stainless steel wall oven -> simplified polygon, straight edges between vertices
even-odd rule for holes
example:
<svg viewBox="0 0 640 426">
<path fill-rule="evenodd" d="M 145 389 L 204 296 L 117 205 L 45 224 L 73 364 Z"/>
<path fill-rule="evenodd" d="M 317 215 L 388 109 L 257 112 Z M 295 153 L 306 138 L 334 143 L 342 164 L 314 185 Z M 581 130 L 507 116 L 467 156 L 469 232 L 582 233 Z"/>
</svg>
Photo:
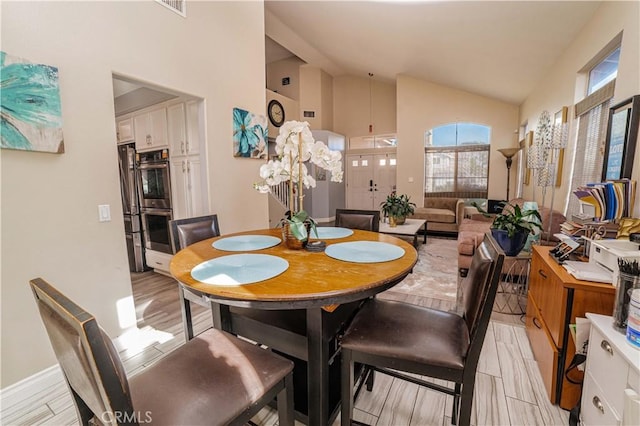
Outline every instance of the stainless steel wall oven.
<svg viewBox="0 0 640 426">
<path fill-rule="evenodd" d="M 142 208 L 154 208 L 171 209 L 171 194 L 169 172 L 169 159 L 167 150 L 158 150 L 139 154 L 138 175 L 138 182 L 140 194 L 140 204 Z"/>
<path fill-rule="evenodd" d="M 146 249 L 172 254 L 172 250 L 170 238 L 169 223 L 172 218 L 170 179 L 168 151 L 166 150 L 152 151 L 139 154 L 138 169 L 137 167 L 143 232 Z"/>
<path fill-rule="evenodd" d="M 172 254 L 169 226 L 169 221 L 172 220 L 172 213 L 171 209 L 158 209 L 142 208 L 142 220 L 144 232 L 145 246 L 148 249 L 154 250 L 166 253 Z"/>
</svg>

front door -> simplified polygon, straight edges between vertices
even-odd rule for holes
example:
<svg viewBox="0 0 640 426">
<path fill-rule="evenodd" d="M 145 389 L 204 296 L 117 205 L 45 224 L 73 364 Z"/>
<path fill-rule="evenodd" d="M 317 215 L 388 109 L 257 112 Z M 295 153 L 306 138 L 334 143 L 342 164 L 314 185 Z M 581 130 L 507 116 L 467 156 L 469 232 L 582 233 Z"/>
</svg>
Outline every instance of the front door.
<svg viewBox="0 0 640 426">
<path fill-rule="evenodd" d="M 354 209 L 375 210 L 379 209 L 380 203 L 383 202 L 390 193 L 395 190 L 396 184 L 396 157 L 395 153 L 385 153 L 381 154 L 347 154 L 347 208 Z"/>
</svg>

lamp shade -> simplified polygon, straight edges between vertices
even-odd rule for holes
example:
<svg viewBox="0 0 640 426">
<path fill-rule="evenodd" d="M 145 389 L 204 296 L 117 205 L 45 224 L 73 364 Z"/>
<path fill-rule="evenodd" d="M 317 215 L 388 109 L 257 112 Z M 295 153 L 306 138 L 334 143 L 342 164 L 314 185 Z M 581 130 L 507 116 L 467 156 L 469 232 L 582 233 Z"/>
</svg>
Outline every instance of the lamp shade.
<svg viewBox="0 0 640 426">
<path fill-rule="evenodd" d="M 517 148 L 506 148 L 498 149 L 498 150 L 504 157 L 508 159 L 513 157 L 521 148 L 519 147 L 515 147 Z"/>
</svg>

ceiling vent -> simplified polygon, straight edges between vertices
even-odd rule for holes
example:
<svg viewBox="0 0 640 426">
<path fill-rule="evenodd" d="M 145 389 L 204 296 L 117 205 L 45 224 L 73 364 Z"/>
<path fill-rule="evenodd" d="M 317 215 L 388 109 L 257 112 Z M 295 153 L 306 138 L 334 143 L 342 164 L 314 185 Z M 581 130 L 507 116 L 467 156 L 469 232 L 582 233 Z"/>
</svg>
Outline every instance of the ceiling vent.
<svg viewBox="0 0 640 426">
<path fill-rule="evenodd" d="M 186 0 L 155 0 L 159 3 L 178 14 L 186 18 Z"/>
</svg>

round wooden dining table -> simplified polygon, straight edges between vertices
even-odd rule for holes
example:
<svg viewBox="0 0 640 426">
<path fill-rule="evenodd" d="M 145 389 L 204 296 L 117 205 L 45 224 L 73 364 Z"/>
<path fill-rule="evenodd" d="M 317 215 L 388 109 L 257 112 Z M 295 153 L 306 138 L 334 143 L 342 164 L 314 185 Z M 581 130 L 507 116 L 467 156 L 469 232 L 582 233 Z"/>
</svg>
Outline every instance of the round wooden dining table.
<svg viewBox="0 0 640 426">
<path fill-rule="evenodd" d="M 395 237 L 375 232 L 356 230 L 351 235 L 340 238 L 322 238 L 328 248 L 333 244 L 361 241 L 379 242 L 402 249 L 402 254 L 393 260 L 376 262 L 339 260 L 323 252 L 288 249 L 283 242 L 264 249 L 247 251 L 229 251 L 217 249 L 213 246 L 216 241 L 231 237 L 244 236 L 268 236 L 281 238 L 281 229 L 263 229 L 230 234 L 198 242 L 178 252 L 171 260 L 170 272 L 180 285 L 211 303 L 215 327 L 234 332 L 229 307 L 250 308 L 264 310 L 306 310 L 306 332 L 304 353 L 298 356 L 307 361 L 308 412 L 304 419 L 311 425 L 326 425 L 339 407 L 329 407 L 329 360 L 334 356 L 327 337 L 327 328 L 333 314 L 341 305 L 365 299 L 390 288 L 404 279 L 412 270 L 418 258 L 416 250 L 410 243 Z M 243 253 L 264 254 L 285 260 L 288 265 L 284 271 L 271 278 L 243 285 L 231 285 L 227 282 L 217 285 L 215 279 L 204 282 L 194 278 L 191 272 L 199 265 L 210 260 Z"/>
</svg>

